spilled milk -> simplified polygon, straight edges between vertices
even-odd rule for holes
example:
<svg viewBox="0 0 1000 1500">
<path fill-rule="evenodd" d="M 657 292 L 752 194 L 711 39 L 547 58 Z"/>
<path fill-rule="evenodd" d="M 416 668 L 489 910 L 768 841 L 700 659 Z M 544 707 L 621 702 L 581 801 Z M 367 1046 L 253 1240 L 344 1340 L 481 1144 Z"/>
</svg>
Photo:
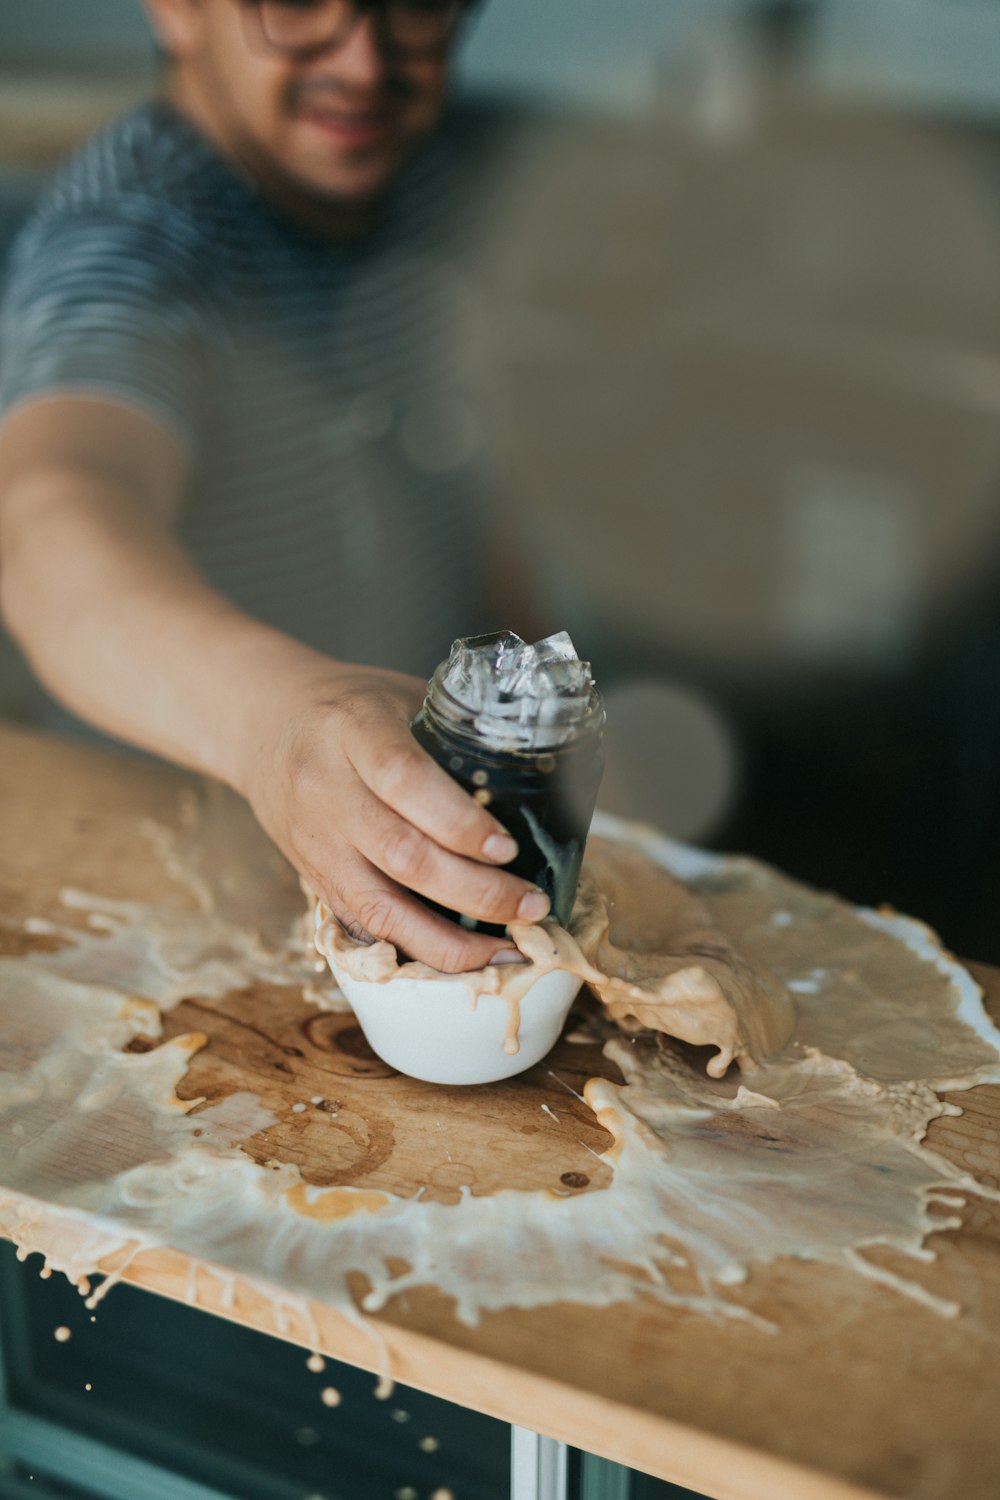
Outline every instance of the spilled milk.
<svg viewBox="0 0 1000 1500">
<path fill-rule="evenodd" d="M 712 1316 L 758 1320 L 731 1291 L 758 1267 L 785 1256 L 853 1269 L 946 1316 L 960 1310 L 920 1284 L 928 1234 L 958 1222 L 946 1215 L 971 1193 L 1000 1196 L 926 1145 L 929 1122 L 959 1109 L 939 1096 L 1000 1080 L 1000 1035 L 986 1015 L 977 986 L 924 926 L 907 918 L 855 908 L 750 859 L 708 855 L 604 818 L 593 850 L 589 892 L 613 886 L 616 912 L 642 909 L 642 884 L 664 870 L 682 884 L 680 902 L 696 900 L 703 960 L 737 972 L 735 1015 L 750 972 L 760 974 L 780 1025 L 781 1050 L 765 1055 L 778 1030 L 745 1017 L 707 1061 L 696 1029 L 684 1042 L 666 1035 L 660 1010 L 641 1009 L 650 970 L 640 923 L 625 923 L 635 962 L 620 960 L 601 1011 L 585 1021 L 624 1080 L 591 1079 L 582 1094 L 614 1142 L 602 1158 L 611 1170 L 608 1186 L 581 1195 L 507 1189 L 446 1203 L 359 1186 L 315 1187 L 292 1161 L 258 1165 L 239 1145 L 275 1119 L 253 1092 L 236 1092 L 206 1109 L 176 1092 L 205 1035 L 194 1032 L 163 1041 L 161 1016 L 184 998 L 220 998 L 258 980 L 295 988 L 323 1008 L 344 1005 L 307 942 L 306 902 L 240 804 L 208 788 L 199 799 L 185 793 L 178 829 L 149 828 L 150 854 L 190 894 L 189 910 L 65 890 L 66 921 L 28 923 L 39 947 L 0 961 L 0 1225 L 24 1255 L 37 1251 L 96 1300 L 143 1250 L 167 1245 L 191 1257 L 188 1300 L 196 1301 L 199 1276 L 217 1278 L 231 1304 L 237 1277 L 261 1289 L 275 1308 L 278 1329 L 309 1343 L 309 1301 L 322 1301 L 358 1317 L 348 1278 L 361 1271 L 369 1284 L 362 1311 L 374 1312 L 407 1287 L 431 1284 L 452 1297 L 457 1317 L 473 1324 L 483 1310 L 536 1307 L 565 1298 L 601 1306 L 642 1293 Z M 613 924 L 597 942 L 584 919 L 571 944 L 592 964 L 625 951 Z M 865 1254 L 875 1246 L 890 1246 L 912 1260 L 912 1275 L 891 1273 Z M 125 1050 L 140 1037 L 149 1050 Z"/>
</svg>

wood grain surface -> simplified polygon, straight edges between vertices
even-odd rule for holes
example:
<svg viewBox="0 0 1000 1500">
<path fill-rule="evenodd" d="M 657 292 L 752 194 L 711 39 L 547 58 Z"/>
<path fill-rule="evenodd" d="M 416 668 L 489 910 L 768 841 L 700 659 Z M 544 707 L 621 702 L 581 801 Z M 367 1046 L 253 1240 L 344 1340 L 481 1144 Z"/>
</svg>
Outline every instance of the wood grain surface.
<svg viewBox="0 0 1000 1500">
<path fill-rule="evenodd" d="M 949 1321 L 855 1275 L 793 1260 L 756 1270 L 738 1297 L 781 1329 L 777 1334 L 665 1307 L 643 1296 L 602 1310 L 567 1301 L 534 1311 L 488 1313 L 474 1329 L 457 1322 L 446 1294 L 425 1288 L 395 1298 L 375 1320 L 398 1380 L 727 1500 L 840 1500 L 876 1496 L 926 1500 L 995 1500 L 1000 1484 L 997 1372 L 1000 1360 L 1000 1205 L 972 1198 L 961 1212 L 964 1228 L 930 1237 L 938 1260 L 920 1273 L 927 1288 L 962 1303 L 963 1315 Z M 563 1043 L 541 1064 L 507 1083 L 474 1089 L 442 1088 L 406 1079 L 373 1057 L 350 1016 L 320 1012 L 291 990 L 260 985 L 216 1001 L 185 1001 L 165 1017 L 165 1034 L 196 1030 L 209 1035 L 180 1086 L 181 1096 L 216 1101 L 237 1090 L 257 1092 L 278 1123 L 242 1144 L 254 1159 L 294 1162 L 313 1184 L 347 1183 L 453 1201 L 461 1185 L 483 1194 L 505 1187 L 601 1192 L 610 1170 L 594 1157 L 610 1139 L 588 1110 L 552 1074 L 578 1088 L 588 1076 L 616 1074 L 596 1049 Z M 0 911 L 6 952 L 39 940 L 18 935 L 17 924 L 28 916 L 66 917 L 57 895 L 66 883 L 111 896 L 185 904 L 185 894 L 167 880 L 139 827 L 143 818 L 174 822 L 183 776 L 145 760 L 8 729 L 0 731 Z M 955 1097 L 964 1114 L 933 1123 L 929 1139 L 936 1149 L 996 1187 L 1000 1182 L 1000 1088 L 981 1088 Z M 316 1306 L 322 1352 L 374 1370 L 379 1365 L 378 1343 L 334 1309 Z M 172 1297 L 189 1293 L 189 1262 L 181 1253 L 166 1248 L 137 1257 L 126 1279 Z M 274 1306 L 256 1288 L 240 1282 L 234 1306 L 223 1308 L 217 1278 L 197 1277 L 198 1304 L 274 1333 Z M 985 988 L 991 1012 L 1000 1016 L 1000 972 L 970 965 Z M 323 1121 L 292 1106 L 320 1095 L 337 1117 Z M 312 1344 L 312 1332 L 290 1328 L 285 1335 Z M 910 1267 L 886 1253 L 885 1263 L 908 1273 Z"/>
</svg>

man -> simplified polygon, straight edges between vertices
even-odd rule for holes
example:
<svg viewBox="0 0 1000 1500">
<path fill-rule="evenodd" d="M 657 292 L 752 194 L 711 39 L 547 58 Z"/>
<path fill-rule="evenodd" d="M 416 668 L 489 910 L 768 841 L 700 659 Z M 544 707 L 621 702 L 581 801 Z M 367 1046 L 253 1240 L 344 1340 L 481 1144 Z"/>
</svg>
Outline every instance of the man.
<svg viewBox="0 0 1000 1500">
<path fill-rule="evenodd" d="M 424 684 L 384 665 L 411 636 L 423 676 L 433 664 L 422 638 L 448 644 L 421 621 L 437 600 L 473 602 L 468 424 L 436 343 L 433 213 L 447 179 L 429 142 L 443 115 L 451 52 L 464 5 L 440 0 L 148 0 L 148 11 L 168 61 L 164 98 L 118 121 L 69 165 L 15 255 L 2 333 L 5 419 L 0 437 L 0 604 L 7 625 L 56 699 L 104 732 L 227 782 L 247 798 L 264 828 L 325 902 L 347 922 L 447 972 L 517 959 L 512 943 L 467 932 L 430 911 L 419 896 L 494 922 L 541 919 L 548 898 L 500 868 L 516 851 L 502 827 L 418 749 L 408 730 Z M 484 627 L 466 614 L 455 634 Z"/>
</svg>

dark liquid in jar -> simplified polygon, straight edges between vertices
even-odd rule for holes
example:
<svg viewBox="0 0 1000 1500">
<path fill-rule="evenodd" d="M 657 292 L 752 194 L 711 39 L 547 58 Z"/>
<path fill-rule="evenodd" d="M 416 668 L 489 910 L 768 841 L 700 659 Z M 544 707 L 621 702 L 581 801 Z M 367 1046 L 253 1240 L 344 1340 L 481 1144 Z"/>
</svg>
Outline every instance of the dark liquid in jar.
<svg viewBox="0 0 1000 1500">
<path fill-rule="evenodd" d="M 569 924 L 586 841 L 604 764 L 600 728 L 586 731 L 570 743 L 547 750 L 491 751 L 431 720 L 424 709 L 411 727 L 418 742 L 457 782 L 491 812 L 518 843 L 519 855 L 503 868 L 543 889 L 552 902 L 551 914 L 563 927 Z M 427 905 L 474 931 L 503 935 L 504 925 L 470 919 L 430 901 Z"/>
</svg>

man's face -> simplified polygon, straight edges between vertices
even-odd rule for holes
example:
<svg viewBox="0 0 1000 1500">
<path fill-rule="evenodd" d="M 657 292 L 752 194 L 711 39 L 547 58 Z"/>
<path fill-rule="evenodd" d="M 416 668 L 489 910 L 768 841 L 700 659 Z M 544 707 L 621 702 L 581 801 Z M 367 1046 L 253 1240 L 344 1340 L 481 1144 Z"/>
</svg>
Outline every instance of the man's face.
<svg viewBox="0 0 1000 1500">
<path fill-rule="evenodd" d="M 344 42 L 299 60 L 271 49 L 259 28 L 256 7 L 248 0 L 149 0 L 175 61 L 172 90 L 175 99 L 229 154 L 254 175 L 264 190 L 294 206 L 296 198 L 315 205 L 360 207 L 378 198 L 412 150 L 435 127 L 444 106 L 448 69 L 447 53 L 406 53 L 383 46 L 378 18 L 370 11 L 361 12 Z"/>
</svg>

